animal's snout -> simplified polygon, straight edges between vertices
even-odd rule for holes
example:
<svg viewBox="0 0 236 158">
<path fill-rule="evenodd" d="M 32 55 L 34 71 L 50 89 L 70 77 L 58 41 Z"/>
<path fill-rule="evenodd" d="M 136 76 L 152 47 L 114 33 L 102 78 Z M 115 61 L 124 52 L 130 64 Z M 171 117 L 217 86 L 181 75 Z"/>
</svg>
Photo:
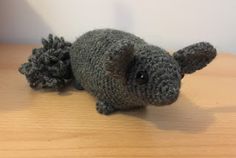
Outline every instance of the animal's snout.
<svg viewBox="0 0 236 158">
<path fill-rule="evenodd" d="M 177 84 L 173 83 L 168 83 L 170 84 L 166 84 L 162 86 L 161 86 L 160 90 L 161 94 L 161 104 L 163 105 L 167 105 L 172 103 L 176 101 L 178 97 L 179 93 L 179 86 Z"/>
</svg>

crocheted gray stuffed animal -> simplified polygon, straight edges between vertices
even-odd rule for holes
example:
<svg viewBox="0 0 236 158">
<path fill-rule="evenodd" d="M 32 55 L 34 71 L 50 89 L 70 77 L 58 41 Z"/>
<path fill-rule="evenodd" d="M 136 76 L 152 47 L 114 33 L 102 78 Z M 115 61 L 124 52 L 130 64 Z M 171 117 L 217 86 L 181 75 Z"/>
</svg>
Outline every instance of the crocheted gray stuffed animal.
<svg viewBox="0 0 236 158">
<path fill-rule="evenodd" d="M 173 103 L 178 97 L 182 77 L 186 74 L 192 73 L 204 67 L 216 57 L 216 50 L 211 44 L 204 42 L 191 45 L 178 51 L 171 55 L 166 51 L 156 46 L 150 45 L 138 37 L 132 34 L 117 30 L 109 29 L 100 29 L 88 32 L 83 35 L 72 44 L 65 42 L 63 38 L 60 38 L 50 35 L 48 40 L 42 39 L 43 47 L 38 49 L 34 49 L 33 53 L 29 59 L 28 63 L 23 64 L 18 70 L 23 74 L 25 74 L 32 88 L 48 88 L 59 89 L 63 87 L 73 79 L 75 79 L 75 84 L 77 89 L 81 90 L 85 89 L 97 98 L 96 108 L 98 112 L 105 114 L 109 114 L 117 110 L 124 110 L 142 107 L 149 105 L 167 105 Z"/>
</svg>

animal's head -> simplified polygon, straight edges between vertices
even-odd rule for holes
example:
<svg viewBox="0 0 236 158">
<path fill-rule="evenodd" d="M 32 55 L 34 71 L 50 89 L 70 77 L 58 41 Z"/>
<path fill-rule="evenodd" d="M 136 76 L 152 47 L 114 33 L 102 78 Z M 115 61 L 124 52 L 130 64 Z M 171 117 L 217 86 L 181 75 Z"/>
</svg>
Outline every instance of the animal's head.
<svg viewBox="0 0 236 158">
<path fill-rule="evenodd" d="M 138 99 L 136 100 L 146 104 L 161 105 L 167 105 L 173 103 L 178 98 L 181 81 L 185 74 L 190 74 L 196 71 L 201 69 L 214 59 L 216 55 L 216 50 L 211 44 L 204 42 L 199 43 L 191 45 L 187 47 L 176 52 L 172 55 L 160 48 L 155 46 L 147 45 L 135 46 L 131 43 L 127 41 L 120 41 L 109 50 L 106 54 L 105 67 L 108 74 L 117 79 L 121 80 L 127 88 L 131 95 L 132 95 Z"/>
</svg>

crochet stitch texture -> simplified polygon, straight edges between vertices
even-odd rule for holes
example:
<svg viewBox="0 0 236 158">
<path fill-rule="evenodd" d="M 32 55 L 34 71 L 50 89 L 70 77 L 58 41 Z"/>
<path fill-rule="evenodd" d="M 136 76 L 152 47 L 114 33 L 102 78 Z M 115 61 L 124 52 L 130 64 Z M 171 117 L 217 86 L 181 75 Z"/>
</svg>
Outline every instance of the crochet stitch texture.
<svg viewBox="0 0 236 158">
<path fill-rule="evenodd" d="M 82 90 L 84 89 L 97 98 L 97 102 L 96 105 L 97 111 L 103 114 L 109 114 L 117 110 L 126 110 L 135 108 L 144 107 L 147 105 L 167 105 L 173 103 L 178 97 L 181 84 L 181 80 L 185 74 L 189 74 L 204 67 L 216 57 L 216 49 L 210 44 L 206 42 L 202 42 L 191 45 L 178 51 L 171 55 L 162 48 L 148 44 L 142 39 L 132 34 L 117 30 L 111 29 L 99 29 L 97 30 L 89 31 L 77 39 L 70 47 L 69 53 L 71 69 L 67 68 L 69 73 L 72 69 L 72 71 L 76 84 L 77 89 Z M 24 65 L 30 65 L 30 61 L 24 64 L 20 67 L 21 73 L 25 74 L 29 82 L 31 83 L 30 77 L 34 79 L 35 75 L 27 76 L 28 72 Z M 55 84 L 55 87 L 51 86 L 45 88 L 56 88 L 66 86 L 64 81 L 62 86 Z M 57 57 L 58 61 L 57 63 L 67 63 L 67 57 L 64 61 Z M 48 75 L 49 77 L 51 73 L 45 69 L 43 73 Z M 59 80 L 61 78 L 59 74 L 55 77 Z M 54 48 L 50 51 L 57 51 L 57 47 Z M 65 81 L 74 79 L 70 77 Z M 48 86 L 47 81 L 42 82 Z M 62 50 L 68 47 L 63 47 L 59 49 Z"/>
</svg>

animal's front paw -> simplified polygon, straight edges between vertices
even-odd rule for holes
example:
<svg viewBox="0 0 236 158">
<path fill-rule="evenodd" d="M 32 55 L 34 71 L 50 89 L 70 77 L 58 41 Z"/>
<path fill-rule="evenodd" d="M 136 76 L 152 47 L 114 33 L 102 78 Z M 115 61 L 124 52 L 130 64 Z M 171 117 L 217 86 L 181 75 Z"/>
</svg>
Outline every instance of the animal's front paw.
<svg viewBox="0 0 236 158">
<path fill-rule="evenodd" d="M 78 90 L 84 90 L 83 86 L 77 81 L 76 83 L 75 81 L 74 87 Z"/>
<path fill-rule="evenodd" d="M 108 115 L 114 112 L 115 111 L 117 110 L 111 105 L 105 102 L 101 101 L 97 101 L 96 106 L 96 110 L 100 113 L 106 115 Z"/>
</svg>

